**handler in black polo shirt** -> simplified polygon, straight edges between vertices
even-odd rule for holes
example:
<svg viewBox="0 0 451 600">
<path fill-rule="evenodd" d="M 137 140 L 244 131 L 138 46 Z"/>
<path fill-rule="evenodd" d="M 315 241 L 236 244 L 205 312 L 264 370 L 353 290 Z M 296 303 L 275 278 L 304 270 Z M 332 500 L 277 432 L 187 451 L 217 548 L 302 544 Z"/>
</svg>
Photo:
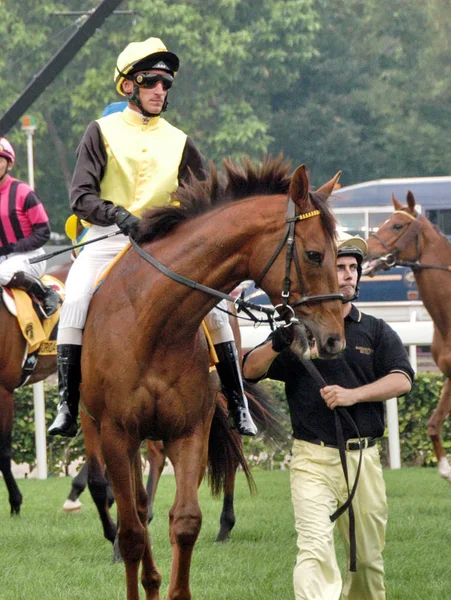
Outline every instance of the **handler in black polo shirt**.
<svg viewBox="0 0 451 600">
<path fill-rule="evenodd" d="M 292 327 L 278 328 L 262 345 L 258 346 L 245 357 L 244 376 L 251 381 L 269 378 L 284 381 L 290 411 L 294 440 L 291 467 L 291 489 L 299 551 L 294 571 L 295 600 L 339 600 L 341 592 L 343 600 L 386 600 L 382 554 L 387 520 L 387 504 L 385 487 L 376 439 L 382 436 L 385 428 L 383 400 L 406 394 L 410 390 L 414 374 L 399 336 L 383 321 L 362 313 L 351 303 L 357 296 L 362 262 L 366 252 L 366 242 L 361 237 L 349 237 L 338 244 L 337 269 L 339 288 L 345 299 L 344 310 L 346 349 L 337 359 L 313 361 L 328 385 L 321 390 L 291 350 Z M 357 555 L 357 572 L 347 572 L 344 588 L 335 553 L 333 532 L 334 526 L 329 517 L 347 500 L 348 493 L 337 447 L 333 409 L 339 406 L 346 407 L 356 424 L 363 441 L 363 460 L 357 491 L 353 501 L 356 525 Z M 359 456 L 359 441 L 354 430 L 343 424 L 347 450 L 346 454 L 350 483 L 354 482 Z M 349 557 L 348 512 L 336 521 Z"/>
</svg>

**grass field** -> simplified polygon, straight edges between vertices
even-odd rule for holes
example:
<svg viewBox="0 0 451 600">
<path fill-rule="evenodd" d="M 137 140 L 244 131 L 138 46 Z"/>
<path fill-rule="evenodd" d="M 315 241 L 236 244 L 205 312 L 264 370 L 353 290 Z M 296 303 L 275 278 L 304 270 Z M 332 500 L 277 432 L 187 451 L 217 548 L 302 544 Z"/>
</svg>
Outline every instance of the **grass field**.
<svg viewBox="0 0 451 600">
<path fill-rule="evenodd" d="M 5 483 L 0 481 L 0 600 L 125 600 L 125 579 L 123 565 L 112 563 L 112 548 L 103 538 L 95 507 L 87 491 L 82 497 L 83 507 L 81 514 L 63 514 L 62 505 L 70 489 L 70 479 L 50 479 L 46 481 L 24 480 L 19 481 L 24 500 L 20 518 L 10 518 Z M 287 472 L 254 472 L 259 494 L 250 498 L 243 475 L 238 476 L 236 503 L 237 522 L 229 544 L 217 546 L 213 544 L 218 528 L 221 501 L 212 500 L 205 484 L 201 485 L 200 498 L 204 518 L 202 530 L 194 554 L 191 579 L 193 600 L 293 600 L 292 572 L 296 551 L 296 546 L 289 492 L 289 476 Z M 387 593 L 388 600 L 451 600 L 451 487 L 431 469 L 411 469 L 385 472 L 390 508 L 389 524 L 385 554 Z M 151 527 L 155 557 L 163 576 L 162 599 L 167 588 L 170 569 L 170 547 L 167 530 L 167 514 L 173 499 L 174 481 L 172 476 L 163 476 L 157 497 L 154 522 Z M 339 541 L 337 546 L 342 564 L 343 554 Z"/>
</svg>

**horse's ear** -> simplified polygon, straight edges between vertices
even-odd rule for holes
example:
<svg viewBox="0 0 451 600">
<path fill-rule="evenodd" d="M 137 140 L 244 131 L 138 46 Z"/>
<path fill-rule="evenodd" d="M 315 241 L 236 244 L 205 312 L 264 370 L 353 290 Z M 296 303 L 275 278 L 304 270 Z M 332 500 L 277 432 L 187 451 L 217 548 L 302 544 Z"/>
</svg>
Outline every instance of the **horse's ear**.
<svg viewBox="0 0 451 600">
<path fill-rule="evenodd" d="M 341 171 L 339 171 L 331 180 L 322 186 L 316 192 L 320 194 L 325 198 L 323 199 L 327 200 L 334 189 L 341 175 Z"/>
<path fill-rule="evenodd" d="M 402 209 L 402 205 L 396 198 L 394 194 L 392 194 L 392 199 L 393 205 L 395 210 L 400 210 Z"/>
<path fill-rule="evenodd" d="M 415 198 L 413 193 L 409 190 L 407 194 L 407 204 L 409 208 L 413 211 L 415 208 L 416 203 Z"/>
<path fill-rule="evenodd" d="M 309 189 L 309 183 L 305 165 L 300 165 L 295 171 L 292 175 L 290 184 L 289 193 L 292 200 L 299 206 L 308 199 Z"/>
</svg>

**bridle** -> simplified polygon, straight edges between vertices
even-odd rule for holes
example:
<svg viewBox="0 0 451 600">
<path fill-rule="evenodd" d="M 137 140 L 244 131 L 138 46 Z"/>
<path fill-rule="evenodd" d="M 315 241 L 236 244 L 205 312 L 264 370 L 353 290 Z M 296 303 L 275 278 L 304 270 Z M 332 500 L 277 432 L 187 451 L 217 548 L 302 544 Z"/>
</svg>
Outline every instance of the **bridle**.
<svg viewBox="0 0 451 600">
<path fill-rule="evenodd" d="M 296 205 L 292 199 L 288 194 L 288 203 L 286 217 L 286 226 L 285 231 L 276 249 L 263 270 L 259 278 L 255 283 L 257 287 L 261 287 L 261 283 L 286 244 L 285 269 L 285 276 L 283 282 L 283 288 L 281 293 L 282 303 L 276 306 L 276 309 L 280 307 L 291 310 L 294 316 L 294 308 L 300 305 L 338 299 L 343 300 L 343 295 L 338 293 L 311 295 L 305 293 L 306 288 L 300 265 L 295 238 L 295 227 L 297 222 L 321 215 L 321 211 L 315 210 L 309 212 L 296 215 Z M 297 277 L 302 295 L 301 299 L 290 305 L 289 300 L 291 289 L 291 280 L 290 275 L 291 269 L 291 265 L 294 260 Z"/>
<path fill-rule="evenodd" d="M 343 295 L 338 293 L 308 295 L 304 293 L 305 287 L 295 241 L 295 227 L 297 222 L 321 215 L 320 211 L 316 210 L 296 215 L 296 205 L 288 194 L 288 204 L 286 216 L 286 227 L 283 235 L 275 251 L 269 260 L 256 284 L 258 288 L 286 244 L 285 275 L 283 282 L 283 288 L 281 293 L 282 303 L 273 308 L 266 307 L 247 301 L 242 298 L 237 298 L 215 289 L 196 282 L 186 277 L 176 273 L 161 263 L 146 251 L 141 248 L 134 239 L 130 237 L 130 242 L 137 253 L 145 260 L 171 279 L 188 287 L 202 291 L 216 297 L 233 302 L 238 310 L 242 310 L 256 322 L 261 322 L 249 310 L 255 310 L 265 313 L 272 327 L 274 320 L 282 321 L 284 317 L 272 317 L 279 307 L 291 312 L 290 324 L 298 322 L 294 315 L 294 309 L 299 305 L 339 299 L 343 301 Z M 291 288 L 291 283 L 290 273 L 293 260 L 296 268 L 296 272 L 302 295 L 301 299 L 292 304 L 289 303 Z"/>
<path fill-rule="evenodd" d="M 401 209 L 393 211 L 393 214 L 401 214 L 412 220 L 396 241 L 393 249 L 390 249 L 386 242 L 376 233 L 371 234 L 382 246 L 387 251 L 386 255 L 378 258 L 375 264 L 367 273 L 378 270 L 378 266 L 384 269 L 389 269 L 396 266 L 409 267 L 414 272 L 431 269 L 451 271 L 451 266 L 445 266 L 420 263 L 420 236 L 422 229 L 422 224 L 420 218 L 421 214 L 413 215 Z M 416 257 L 410 261 L 399 259 L 399 254 L 409 246 L 413 240 L 416 248 Z"/>
</svg>

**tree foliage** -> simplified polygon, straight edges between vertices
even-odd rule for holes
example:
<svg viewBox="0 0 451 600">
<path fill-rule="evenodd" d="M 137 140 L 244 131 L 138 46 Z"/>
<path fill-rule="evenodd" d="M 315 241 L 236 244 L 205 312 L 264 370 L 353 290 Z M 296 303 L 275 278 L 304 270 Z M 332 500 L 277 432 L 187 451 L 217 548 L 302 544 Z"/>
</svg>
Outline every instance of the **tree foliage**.
<svg viewBox="0 0 451 600">
<path fill-rule="evenodd" d="M 70 210 L 67 197 L 78 142 L 89 121 L 99 117 L 106 104 L 119 99 L 112 82 L 116 58 L 129 41 L 141 41 L 152 35 L 160 38 L 181 57 L 181 68 L 170 96 L 168 119 L 191 135 L 207 158 L 219 162 L 225 157 L 247 154 L 258 160 L 269 151 L 276 154 L 282 151 L 297 165 L 303 161 L 309 168 L 315 185 L 321 184 L 339 170 L 343 171 L 342 183 L 347 184 L 379 177 L 445 175 L 451 159 L 447 133 L 451 88 L 449 53 L 451 5 L 445 0 L 431 0 L 421 3 L 412 0 L 142 0 L 125 0 L 118 8 L 136 11 L 135 16 L 113 14 L 27 111 L 36 117 L 38 128 L 34 140 L 36 188 L 48 208 L 54 230 L 61 231 Z M 41 2 L 4 0 L 0 7 L 0 36 L 3 42 L 0 57 L 0 110 L 6 110 L 76 29 L 79 17 L 56 15 L 57 11 L 81 9 L 77 0 L 45 0 Z M 18 160 L 14 175 L 27 180 L 25 137 L 17 124 L 8 134 L 17 150 Z"/>
</svg>

